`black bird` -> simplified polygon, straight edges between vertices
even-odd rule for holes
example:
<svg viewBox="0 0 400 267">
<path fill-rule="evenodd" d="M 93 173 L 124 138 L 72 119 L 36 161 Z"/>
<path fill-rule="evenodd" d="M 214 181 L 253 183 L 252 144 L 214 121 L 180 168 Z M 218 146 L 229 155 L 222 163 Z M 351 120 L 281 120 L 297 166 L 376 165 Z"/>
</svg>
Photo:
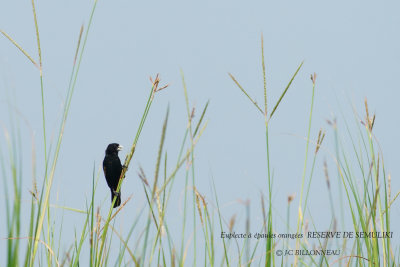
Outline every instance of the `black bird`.
<svg viewBox="0 0 400 267">
<path fill-rule="evenodd" d="M 118 156 L 118 151 L 122 150 L 123 147 L 116 143 L 112 143 L 108 145 L 108 146 L 105 152 L 105 157 L 103 161 L 103 169 L 106 180 L 109 187 L 111 191 L 111 203 L 113 200 L 114 196 L 117 196 L 116 200 L 113 207 L 116 208 L 121 204 L 121 192 L 116 192 L 118 186 L 120 175 L 121 177 L 122 167 L 121 162 Z"/>
</svg>

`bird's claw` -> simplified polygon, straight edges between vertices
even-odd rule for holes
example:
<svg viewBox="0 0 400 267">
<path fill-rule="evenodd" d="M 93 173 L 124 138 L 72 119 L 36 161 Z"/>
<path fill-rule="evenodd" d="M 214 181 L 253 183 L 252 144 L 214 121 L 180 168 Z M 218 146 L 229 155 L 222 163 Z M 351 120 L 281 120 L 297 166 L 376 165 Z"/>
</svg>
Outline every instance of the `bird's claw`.
<svg viewBox="0 0 400 267">
<path fill-rule="evenodd" d="M 125 174 L 128 169 L 129 168 L 125 165 L 122 165 L 122 170 L 123 174 L 124 174 L 122 178 L 125 178 Z"/>
</svg>

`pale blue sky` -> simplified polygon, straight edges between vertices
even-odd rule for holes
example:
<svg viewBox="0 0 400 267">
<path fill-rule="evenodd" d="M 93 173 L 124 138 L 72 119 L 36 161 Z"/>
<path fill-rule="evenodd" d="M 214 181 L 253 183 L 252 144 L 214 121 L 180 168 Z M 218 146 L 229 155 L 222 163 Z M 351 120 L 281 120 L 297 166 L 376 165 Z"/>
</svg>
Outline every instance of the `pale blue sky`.
<svg viewBox="0 0 400 267">
<path fill-rule="evenodd" d="M 130 148 L 144 107 L 150 84 L 148 77 L 160 73 L 163 84 L 168 82 L 171 86 L 156 97 L 122 189 L 123 198 L 134 194 L 127 207 L 135 213 L 145 202 L 142 186 L 137 174 L 139 163 L 150 177 L 153 172 L 164 114 L 168 104 L 171 108 L 166 145 L 172 169 L 186 125 L 186 112 L 180 70 L 184 72 L 191 104 L 196 106 L 198 120 L 200 110 L 209 99 L 210 105 L 206 117 L 210 121 L 197 147 L 196 164 L 198 190 L 211 198 L 210 184 L 213 176 L 221 203 L 226 204 L 241 199 L 252 200 L 251 213 L 255 221 L 261 217 L 259 206 L 259 191 L 267 192 L 263 119 L 226 74 L 230 71 L 259 103 L 263 102 L 260 37 L 263 32 L 270 108 L 274 104 L 299 64 L 304 60 L 304 65 L 271 122 L 271 147 L 274 182 L 274 205 L 278 210 L 286 207 L 287 195 L 297 192 L 295 207 L 299 197 L 312 84 L 309 75 L 316 71 L 317 79 L 312 135 L 316 138 L 319 127 L 328 130 L 324 147 L 332 152 L 334 135 L 326 120 L 337 116 L 339 128 L 346 134 L 341 111 L 354 129 L 352 106 L 364 117 L 363 101 L 367 96 L 371 112 L 376 112 L 375 133 L 383 149 L 386 169 L 392 176 L 393 192 L 398 192 L 400 185 L 397 178 L 399 174 L 398 153 L 400 149 L 398 108 L 400 67 L 399 6 L 398 1 L 337 1 L 330 3 L 318 1 L 203 1 L 199 2 L 183 1 L 99 1 L 97 6 L 67 124 L 54 185 L 53 201 L 59 204 L 81 209 L 85 208 L 85 199 L 90 193 L 93 164 L 99 169 L 107 143 L 116 142 Z M 51 143 L 57 133 L 80 26 L 88 21 L 92 1 L 46 1 L 37 2 L 37 11 L 43 55 L 44 79 L 48 138 Z M 43 173 L 43 160 L 40 85 L 37 69 L 7 40 L 0 36 L 0 124 L 10 128 L 8 103 L 15 96 L 17 109 L 29 123 L 35 133 L 38 162 L 38 180 Z M 0 5 L 0 28 L 9 34 L 37 60 L 36 43 L 31 6 L 28 1 L 3 1 Z M 328 227 L 330 210 L 321 164 L 326 157 L 334 180 L 333 162 L 326 150 L 319 155 L 310 198 L 310 211 L 316 214 L 313 218 L 323 231 Z M 25 170 L 23 193 L 28 202 L 31 183 L 29 131 L 21 121 Z M 98 204 L 109 201 L 109 190 L 101 173 L 96 199 Z M 235 212 L 243 214 L 242 205 L 234 204 L 223 211 L 227 220 Z M 71 226 L 82 222 L 82 216 L 66 212 L 65 219 Z M 182 193 L 184 177 L 183 171 L 175 181 L 176 193 Z M 392 212 L 395 226 L 400 218 L 400 209 L 396 202 Z M 3 149 L 6 142 L 1 134 L 0 144 Z M 128 221 L 132 213 L 120 216 Z M 276 224 L 282 223 L 277 215 Z"/>
</svg>

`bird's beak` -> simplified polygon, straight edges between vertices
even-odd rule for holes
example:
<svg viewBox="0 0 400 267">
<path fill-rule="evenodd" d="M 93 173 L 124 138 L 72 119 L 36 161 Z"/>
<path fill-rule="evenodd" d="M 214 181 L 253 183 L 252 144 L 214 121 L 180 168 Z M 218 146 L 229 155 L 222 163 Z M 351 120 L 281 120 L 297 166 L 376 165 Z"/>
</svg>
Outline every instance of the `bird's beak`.
<svg viewBox="0 0 400 267">
<path fill-rule="evenodd" d="M 119 145 L 117 149 L 119 151 L 121 151 L 123 148 L 123 146 Z"/>
</svg>

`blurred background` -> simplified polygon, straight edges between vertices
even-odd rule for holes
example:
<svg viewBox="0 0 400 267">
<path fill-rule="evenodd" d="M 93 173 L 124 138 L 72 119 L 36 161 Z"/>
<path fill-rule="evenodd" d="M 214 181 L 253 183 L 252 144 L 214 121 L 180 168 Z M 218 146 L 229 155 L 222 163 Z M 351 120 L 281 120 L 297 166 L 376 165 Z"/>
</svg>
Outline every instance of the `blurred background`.
<svg viewBox="0 0 400 267">
<path fill-rule="evenodd" d="M 337 1 L 323 4 L 319 1 L 283 2 L 259 1 L 202 1 L 197 3 L 185 1 L 100 1 L 97 5 L 68 118 L 52 191 L 51 204 L 84 210 L 90 200 L 93 170 L 100 177 L 95 197 L 96 206 L 102 205 L 102 214 L 108 211 L 110 194 L 100 167 L 107 144 L 117 142 L 125 147 L 119 158 L 124 159 L 135 136 L 151 85 L 149 77 L 160 73 L 161 85 L 169 84 L 168 88 L 157 94 L 140 138 L 136 151 L 122 187 L 122 201 L 133 195 L 116 223 L 123 233 L 142 207 L 147 205 L 141 182 L 137 174 L 141 165 L 150 180 L 153 176 L 163 121 L 168 105 L 170 109 L 165 148 L 168 153 L 168 170 L 173 171 L 187 124 L 187 116 L 181 72 L 184 76 L 188 91 L 190 106 L 196 108 L 195 119 L 197 121 L 206 102 L 211 101 L 205 117 L 209 122 L 195 149 L 196 188 L 206 197 L 211 206 L 215 205 L 211 188 L 214 180 L 223 217 L 227 220 L 236 213 L 239 226 L 244 223 L 246 213 L 243 202 L 250 200 L 251 231 L 259 231 L 261 227 L 260 193 L 267 195 L 265 129 L 263 117 L 241 92 L 227 74 L 231 72 L 257 103 L 263 104 L 263 83 L 261 63 L 261 34 L 263 34 L 269 111 L 273 107 L 300 63 L 305 62 L 270 123 L 271 170 L 273 174 L 273 189 L 274 223 L 284 230 L 288 195 L 295 194 L 291 217 L 296 218 L 303 170 L 312 89 L 311 74 L 317 73 L 311 139 L 316 141 L 319 128 L 326 129 L 326 137 L 316 162 L 307 214 L 311 214 L 317 231 L 328 230 L 332 219 L 322 162 L 327 159 L 334 198 L 339 203 L 338 180 L 333 158 L 335 151 L 333 128 L 326 121 L 336 119 L 344 147 L 349 147 L 349 157 L 357 164 L 346 128 L 345 119 L 357 137 L 359 120 L 365 118 L 364 99 L 368 99 L 370 113 L 376 113 L 374 132 L 383 151 L 385 169 L 391 174 L 393 195 L 399 191 L 399 123 L 398 110 L 400 69 L 399 4 L 396 0 L 379 3 L 372 1 Z M 32 181 L 32 133 L 34 138 L 37 167 L 36 172 L 38 185 L 42 185 L 44 170 L 44 154 L 39 70 L 8 40 L 0 36 L 0 125 L 2 129 L 0 144 L 2 156 L 7 157 L 6 133 L 13 127 L 19 128 L 22 147 L 24 209 L 30 209 Z M 50 153 L 54 151 L 81 24 L 88 24 L 92 1 L 38 1 L 36 6 L 42 52 L 46 127 Z M 37 61 L 37 45 L 31 4 L 26 1 L 3 1 L 0 5 L 0 28 L 7 33 Z M 55 209 L 55 213 L 63 216 L 62 246 L 66 250 L 73 242 L 74 231 L 83 225 L 84 215 L 67 210 Z M 185 174 L 181 169 L 174 184 L 176 194 L 170 205 L 171 211 L 182 214 Z M 396 227 L 400 214 L 399 204 L 395 202 L 392 208 L 392 226 Z M 174 220 L 180 221 L 179 215 L 168 220 L 173 230 Z M 5 229 L 0 228 L 0 238 L 7 236 Z M 4 203 L 5 193 L 1 189 L 0 202 Z M 295 233 L 296 219 L 293 219 L 291 227 Z M 4 251 L 4 242 L 0 242 L 0 251 Z M 310 156 L 315 149 L 310 144 Z"/>
</svg>

